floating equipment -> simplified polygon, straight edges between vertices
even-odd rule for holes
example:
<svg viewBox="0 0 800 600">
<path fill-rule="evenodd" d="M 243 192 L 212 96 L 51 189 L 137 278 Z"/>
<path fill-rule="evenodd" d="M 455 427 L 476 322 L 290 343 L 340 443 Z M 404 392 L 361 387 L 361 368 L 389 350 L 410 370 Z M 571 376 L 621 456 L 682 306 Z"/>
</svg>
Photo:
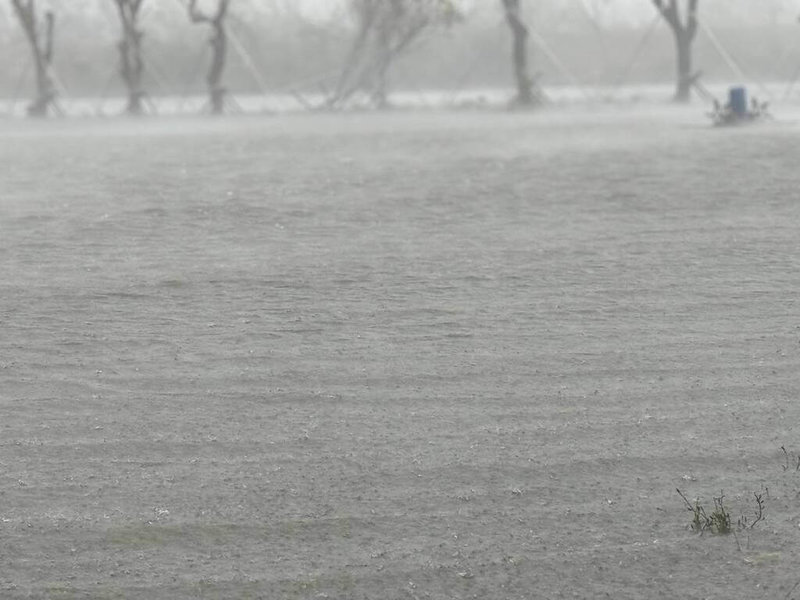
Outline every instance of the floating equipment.
<svg viewBox="0 0 800 600">
<path fill-rule="evenodd" d="M 725 126 L 745 124 L 772 118 L 768 111 L 768 102 L 761 103 L 755 98 L 748 102 L 747 88 L 741 86 L 729 88 L 728 101 L 723 107 L 715 98 L 713 102 L 713 109 L 709 116 L 716 126 Z"/>
<path fill-rule="evenodd" d="M 729 91 L 729 106 L 732 113 L 740 118 L 746 118 L 748 111 L 747 91 L 745 87 L 732 87 Z"/>
</svg>

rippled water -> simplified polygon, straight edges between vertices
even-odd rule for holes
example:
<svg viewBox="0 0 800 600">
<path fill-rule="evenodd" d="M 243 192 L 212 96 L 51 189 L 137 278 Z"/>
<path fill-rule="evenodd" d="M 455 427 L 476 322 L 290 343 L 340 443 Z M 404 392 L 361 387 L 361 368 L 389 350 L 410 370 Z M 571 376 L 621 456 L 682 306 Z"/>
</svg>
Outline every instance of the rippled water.
<svg viewBox="0 0 800 600">
<path fill-rule="evenodd" d="M 391 365 L 431 372 L 437 360 L 450 378 L 475 376 L 475 353 L 488 343 L 492 355 L 481 358 L 501 370 L 537 352 L 548 364 L 557 352 L 575 353 L 609 337 L 642 333 L 658 326 L 665 293 L 716 301 L 760 291 L 766 267 L 786 270 L 757 300 L 764 303 L 777 285 L 794 286 L 794 254 L 783 252 L 795 234 L 793 130 L 774 125 L 729 132 L 714 131 L 695 112 L 650 110 L 629 115 L 615 110 L 534 115 L 418 115 L 245 119 L 228 122 L 172 121 L 16 125 L 6 135 L 2 209 L 2 276 L 8 324 L 24 336 L 33 365 L 54 368 L 53 351 L 73 374 L 75 348 L 58 353 L 59 343 L 79 344 L 103 366 L 118 352 L 131 360 L 114 368 L 126 371 L 146 360 L 154 377 L 179 348 L 193 356 L 187 375 L 208 374 L 206 359 L 258 368 L 265 352 L 284 357 L 289 370 L 295 354 L 315 363 L 302 383 L 345 390 L 354 384 L 351 361 L 357 362 L 364 381 L 382 377 Z M 702 330 L 706 313 L 686 314 Z M 87 340 L 88 331 L 106 340 L 100 346 Z M 273 365 L 264 375 L 283 376 Z M 743 280 L 739 269 L 754 267 Z M 717 282 L 703 293 L 708 277 Z"/>
<path fill-rule="evenodd" d="M 797 415 L 797 291 L 800 286 L 800 206 L 797 202 L 797 115 L 782 113 L 774 124 L 731 130 L 712 129 L 699 108 L 573 109 L 526 114 L 464 112 L 105 121 L 7 122 L 0 124 L 0 404 L 4 412 L 1 462 L 11 486 L 0 504 L 5 539 L 15 539 L 3 585 L 38 594 L 48 577 L 85 589 L 129 590 L 171 585 L 171 597 L 191 597 L 195 578 L 211 574 L 223 581 L 217 598 L 243 584 L 230 569 L 243 569 L 258 591 L 284 597 L 309 571 L 343 577 L 368 597 L 418 581 L 436 597 L 470 583 L 485 597 L 496 597 L 513 553 L 535 565 L 507 579 L 521 593 L 555 594 L 567 576 L 588 596 L 599 580 L 580 574 L 600 564 L 612 569 L 611 596 L 655 580 L 677 594 L 696 584 L 714 590 L 731 582 L 702 578 L 684 544 L 682 506 L 650 531 L 653 505 L 636 499 L 644 492 L 666 507 L 685 468 L 717 487 L 744 480 L 734 449 L 766 461 L 757 430 L 777 449 L 778 409 Z M 42 549 L 54 543 L 63 549 L 78 545 L 79 567 L 66 558 L 48 562 Z M 108 575 L 134 564 L 141 549 L 153 560 L 145 575 Z M 474 569 L 476 580 L 427 569 L 455 561 L 453 569 Z M 332 594 L 349 594 L 339 579 L 319 585 Z M 683 583 L 664 579 L 674 563 L 682 563 Z M 726 469 L 697 462 L 700 456 L 720 456 Z M 187 552 L 204 565 L 198 573 L 182 561 Z M 384 575 L 374 571 L 382 551 L 390 556 Z M 577 512 L 564 524 L 563 507 Z"/>
</svg>

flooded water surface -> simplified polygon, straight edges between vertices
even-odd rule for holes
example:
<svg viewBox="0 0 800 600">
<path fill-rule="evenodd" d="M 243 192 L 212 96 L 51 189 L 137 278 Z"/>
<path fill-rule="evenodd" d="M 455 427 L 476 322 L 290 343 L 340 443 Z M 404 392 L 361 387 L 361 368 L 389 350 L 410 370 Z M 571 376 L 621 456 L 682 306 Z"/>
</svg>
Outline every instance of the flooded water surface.
<svg viewBox="0 0 800 600">
<path fill-rule="evenodd" d="M 693 597 L 784 597 L 794 583 L 798 538 L 794 503 L 800 480 L 782 467 L 781 445 L 798 452 L 800 235 L 796 123 L 791 115 L 761 126 L 714 130 L 698 108 L 573 109 L 532 113 L 442 112 L 264 117 L 0 123 L 0 409 L 2 413 L 0 523 L 3 598 L 94 596 L 345 598 Z M 722 490 L 736 515 L 752 512 L 751 494 L 769 486 L 768 520 L 738 539 L 694 535 L 676 487 L 708 501 Z"/>
</svg>

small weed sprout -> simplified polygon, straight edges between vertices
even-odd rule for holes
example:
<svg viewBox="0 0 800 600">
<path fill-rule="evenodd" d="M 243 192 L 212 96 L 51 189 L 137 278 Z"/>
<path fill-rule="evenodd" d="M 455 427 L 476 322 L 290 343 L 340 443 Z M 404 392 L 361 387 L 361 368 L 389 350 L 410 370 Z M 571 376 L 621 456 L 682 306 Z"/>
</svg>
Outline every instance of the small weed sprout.
<svg viewBox="0 0 800 600">
<path fill-rule="evenodd" d="M 788 471 L 790 464 L 789 454 L 784 445 L 780 447 L 780 448 L 783 453 L 784 457 L 784 463 L 782 466 L 783 472 Z M 800 455 L 794 456 L 795 468 L 795 472 L 800 471 Z"/>
<path fill-rule="evenodd" d="M 695 499 L 695 503 L 693 505 L 680 490 L 681 489 L 676 488 L 677 492 L 685 502 L 687 509 L 693 513 L 693 516 L 691 526 L 692 530 L 699 533 L 703 532 L 707 526 L 709 520 L 702 505 L 700 503 L 699 499 Z"/>
<path fill-rule="evenodd" d="M 765 492 L 760 493 L 753 492 L 755 503 L 754 515 L 752 521 L 745 515 L 741 516 L 738 521 L 738 525 L 740 529 L 752 529 L 756 524 L 764 519 L 764 514 L 765 500 L 764 498 Z M 766 492 L 768 495 L 768 490 Z"/>
</svg>

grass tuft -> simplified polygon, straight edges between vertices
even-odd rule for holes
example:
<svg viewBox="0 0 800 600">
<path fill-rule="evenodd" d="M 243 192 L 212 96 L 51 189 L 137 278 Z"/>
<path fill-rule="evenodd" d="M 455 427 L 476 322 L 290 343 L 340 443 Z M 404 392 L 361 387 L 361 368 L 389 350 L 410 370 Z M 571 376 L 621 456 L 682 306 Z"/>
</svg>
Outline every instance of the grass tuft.
<svg viewBox="0 0 800 600">
<path fill-rule="evenodd" d="M 710 517 L 710 523 L 709 527 L 712 533 L 715 533 L 721 535 L 726 535 L 732 533 L 731 520 L 731 515 L 724 504 L 724 495 L 721 491 L 719 496 L 713 498 L 714 507 Z"/>
<path fill-rule="evenodd" d="M 751 528 L 764 519 L 765 500 L 763 492 L 759 493 L 754 492 L 755 506 L 754 515 L 750 517 L 742 513 L 736 521 L 735 528 L 732 515 L 725 503 L 725 496 L 723 492 L 712 498 L 713 505 L 707 510 L 698 497 L 692 504 L 680 489 L 676 488 L 677 493 L 679 494 L 687 508 L 692 514 L 692 519 L 690 524 L 692 531 L 702 534 L 707 531 L 717 535 L 726 535 Z"/>
</svg>

